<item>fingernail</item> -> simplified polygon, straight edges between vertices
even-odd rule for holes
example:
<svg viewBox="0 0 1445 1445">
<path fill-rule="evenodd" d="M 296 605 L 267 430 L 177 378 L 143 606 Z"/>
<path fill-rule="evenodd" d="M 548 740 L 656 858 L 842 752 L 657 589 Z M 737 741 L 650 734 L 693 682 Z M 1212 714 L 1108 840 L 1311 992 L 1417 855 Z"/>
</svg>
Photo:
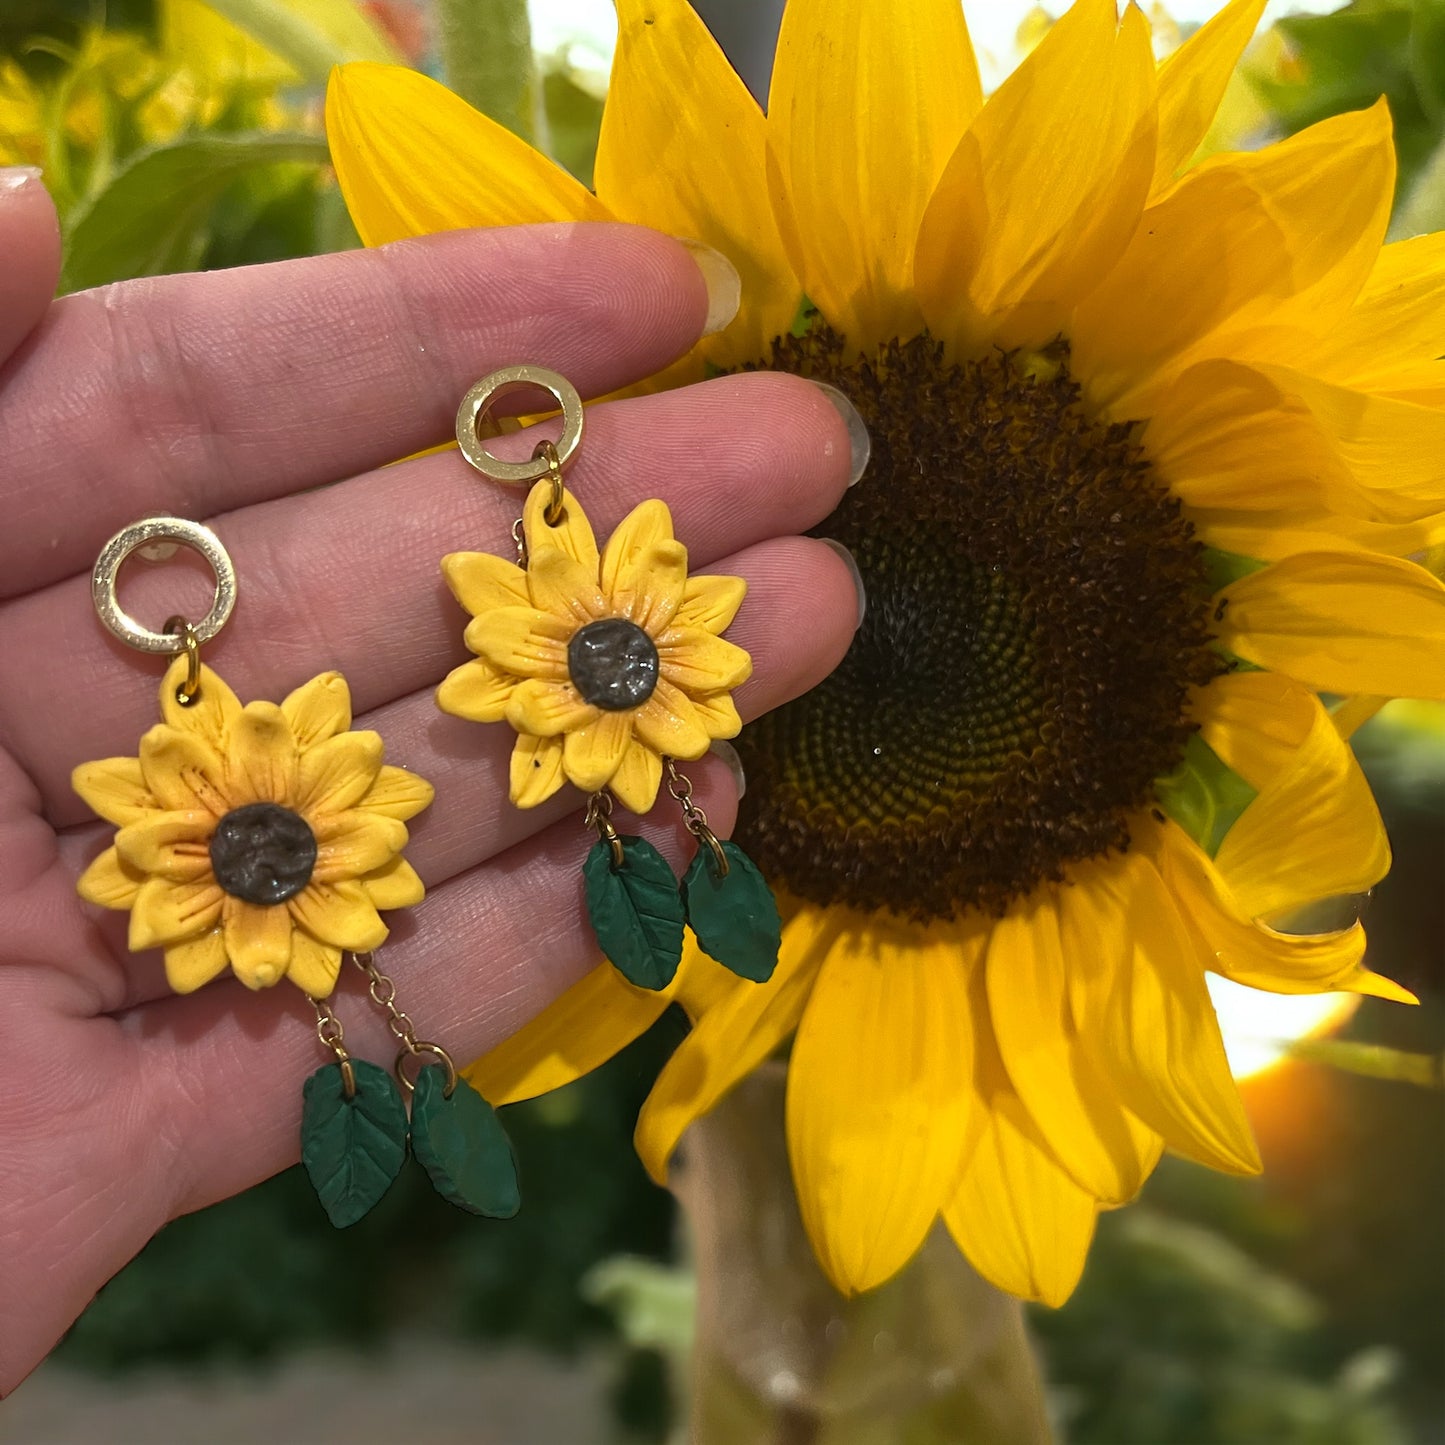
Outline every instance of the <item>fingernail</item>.
<svg viewBox="0 0 1445 1445">
<path fill-rule="evenodd" d="M 714 335 L 724 329 L 738 314 L 741 296 L 741 278 L 734 264 L 718 250 L 699 241 L 685 238 L 678 238 L 680 242 L 692 255 L 704 279 L 708 300 L 708 309 L 702 332 L 704 336 Z"/>
<path fill-rule="evenodd" d="M 852 552 L 842 543 L 830 538 L 822 538 L 823 544 L 835 552 L 848 568 L 854 583 L 857 599 L 857 625 L 861 626 L 866 615 L 866 591 L 864 582 Z"/>
<path fill-rule="evenodd" d="M 41 167 L 22 165 L 0 168 L 0 191 L 9 191 L 18 190 L 25 186 L 39 181 L 42 175 Z"/>
<path fill-rule="evenodd" d="M 834 406 L 844 421 L 848 431 L 850 447 L 850 469 L 848 487 L 852 487 L 858 483 L 867 467 L 871 454 L 871 440 L 865 423 L 854 405 L 840 389 L 828 383 L 814 381 L 814 385 L 823 393 Z"/>
<path fill-rule="evenodd" d="M 734 781 L 738 799 L 742 798 L 746 791 L 746 777 L 744 767 L 739 754 L 732 744 L 724 740 L 714 740 L 710 746 L 711 753 L 722 761 L 729 771 Z"/>
</svg>

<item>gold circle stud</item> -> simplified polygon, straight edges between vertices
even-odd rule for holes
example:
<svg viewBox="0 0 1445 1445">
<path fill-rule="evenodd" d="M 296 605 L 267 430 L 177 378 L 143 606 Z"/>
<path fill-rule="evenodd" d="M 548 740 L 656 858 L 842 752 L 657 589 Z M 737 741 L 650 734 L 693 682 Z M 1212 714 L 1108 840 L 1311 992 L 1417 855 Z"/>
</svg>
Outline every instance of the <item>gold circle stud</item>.
<svg viewBox="0 0 1445 1445">
<path fill-rule="evenodd" d="M 550 476 L 554 463 L 535 454 L 529 461 L 505 462 L 487 450 L 478 431 L 481 424 L 489 418 L 492 407 L 502 396 L 526 387 L 545 389 L 556 399 L 563 416 L 563 430 L 555 445 L 555 466 L 559 472 L 569 466 L 581 442 L 584 418 L 582 402 L 578 391 L 560 374 L 540 366 L 521 364 L 496 370 L 475 383 L 465 395 L 457 412 L 456 435 L 462 454 L 471 465 L 492 480 L 510 485 L 527 485 Z"/>
<path fill-rule="evenodd" d="M 230 556 L 212 531 L 201 524 L 177 517 L 152 517 L 126 527 L 112 537 L 103 547 L 92 574 L 92 597 L 102 624 L 118 639 L 141 652 L 172 656 L 213 639 L 229 618 L 236 602 L 237 580 Z M 189 547 L 205 558 L 215 577 L 214 603 L 205 618 L 176 631 L 155 632 L 141 625 L 120 606 L 117 595 L 117 578 L 122 565 L 131 554 L 158 544 L 173 543 Z M 172 618 L 167 628 L 184 619 Z"/>
</svg>

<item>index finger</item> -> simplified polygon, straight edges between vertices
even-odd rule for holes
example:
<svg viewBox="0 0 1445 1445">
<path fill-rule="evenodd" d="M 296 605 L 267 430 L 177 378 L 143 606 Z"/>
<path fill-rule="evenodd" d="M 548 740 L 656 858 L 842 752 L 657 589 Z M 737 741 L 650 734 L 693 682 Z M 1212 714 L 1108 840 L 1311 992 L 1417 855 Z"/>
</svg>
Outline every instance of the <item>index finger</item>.
<svg viewBox="0 0 1445 1445">
<path fill-rule="evenodd" d="M 0 379 L 0 515 L 0 597 L 18 595 L 89 568 L 106 537 L 143 515 L 202 516 L 335 481 L 445 441 L 452 435 L 456 405 L 470 383 L 497 367 L 525 360 L 559 370 L 586 396 L 603 394 L 658 371 L 697 341 L 710 311 L 707 285 L 688 248 L 652 230 L 610 223 L 568 223 L 439 234 L 380 248 L 226 271 L 125 282 L 61 299 Z"/>
</svg>

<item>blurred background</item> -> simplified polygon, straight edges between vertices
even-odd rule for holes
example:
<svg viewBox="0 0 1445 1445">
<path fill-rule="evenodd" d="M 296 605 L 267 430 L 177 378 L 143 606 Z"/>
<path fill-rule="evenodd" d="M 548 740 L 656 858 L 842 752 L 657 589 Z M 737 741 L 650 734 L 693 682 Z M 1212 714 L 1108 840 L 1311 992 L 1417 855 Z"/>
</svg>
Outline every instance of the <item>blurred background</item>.
<svg viewBox="0 0 1445 1445">
<path fill-rule="evenodd" d="M 414 1170 L 353 1230 L 333 1232 L 297 1169 L 168 1228 L 104 1289 L 49 1362 L 0 1409 L 0 1442 L 371 1442 L 421 1435 L 440 1445 L 641 1445 L 678 1439 L 694 1289 L 670 1196 L 650 1185 L 630 1148 L 631 1125 L 653 1077 L 686 1025 L 667 1015 L 649 1035 L 590 1079 L 506 1114 L 526 1181 L 527 1208 L 507 1224 L 477 1220 L 446 1207 Z M 1030 1314 L 1059 1432 L 1074 1445 L 1437 1445 L 1445 1429 L 1445 708 L 1396 703 L 1357 737 L 1395 844 L 1395 869 L 1363 907 L 1374 967 L 1420 993 L 1421 1008 L 1220 992 L 1217 1000 L 1267 1165 L 1264 1179 L 1238 1181 L 1167 1158 L 1136 1207 L 1105 1217 L 1080 1290 L 1065 1309 Z M 133 276 L 274 260 L 357 245 L 326 162 L 320 100 L 329 66 L 346 58 L 392 59 L 430 71 L 588 181 L 616 26 L 609 1 L 420 0 L 0 0 L 0 164 L 40 164 L 67 231 L 66 291 Z M 1359 0 L 1344 6 L 1274 6 L 1230 90 L 1208 147 L 1246 148 L 1388 95 L 1402 164 L 1394 234 L 1445 228 L 1445 0 Z M 780 0 L 722 0 L 698 6 L 756 94 L 764 95 Z M 965 5 L 989 86 L 1035 44 L 1059 9 L 983 0 Z M 1219 6 L 1181 0 L 1149 8 L 1162 54 Z"/>
</svg>

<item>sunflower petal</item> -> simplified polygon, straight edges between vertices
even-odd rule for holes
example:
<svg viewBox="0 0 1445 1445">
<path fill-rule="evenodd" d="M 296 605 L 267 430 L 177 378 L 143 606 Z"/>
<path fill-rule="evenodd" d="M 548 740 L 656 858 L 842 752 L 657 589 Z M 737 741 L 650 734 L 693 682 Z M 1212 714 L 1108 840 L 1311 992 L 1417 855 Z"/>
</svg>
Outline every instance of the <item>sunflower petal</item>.
<svg viewBox="0 0 1445 1445">
<path fill-rule="evenodd" d="M 632 742 L 633 725 L 631 712 L 603 711 L 590 723 L 576 731 L 568 732 L 564 738 L 563 765 L 567 778 L 577 787 L 586 792 L 594 792 L 606 786 L 621 764 Z"/>
<path fill-rule="evenodd" d="M 631 715 L 638 740 L 659 754 L 690 760 L 700 757 L 708 750 L 709 738 L 696 710 L 687 696 L 664 677 L 659 680 L 651 697 Z"/>
<path fill-rule="evenodd" d="M 511 225 L 548 221 L 610 219 L 604 207 L 576 180 L 511 133 L 472 108 L 440 84 L 409 68 L 357 61 L 333 69 L 326 96 L 326 129 L 333 163 L 350 215 L 364 243 L 372 247 L 405 237 L 468 227 Z"/>
<path fill-rule="evenodd" d="M 629 747 L 608 785 L 623 807 L 638 815 L 647 813 L 655 801 L 662 777 L 662 764 L 660 755 L 635 739 Z"/>
<path fill-rule="evenodd" d="M 525 808 L 537 806 L 557 792 L 565 782 L 563 767 L 564 746 L 561 737 L 543 738 L 520 735 L 511 753 L 509 771 L 509 798 L 516 807 Z"/>
<path fill-rule="evenodd" d="M 163 722 L 186 732 L 193 732 L 213 749 L 225 753 L 230 728 L 241 714 L 241 704 L 230 687 L 208 666 L 201 664 L 199 691 L 191 705 L 183 706 L 177 701 L 177 690 L 185 680 L 188 663 L 183 655 L 176 658 L 167 669 L 160 686 L 160 709 Z"/>
<path fill-rule="evenodd" d="M 554 525 L 545 518 L 551 505 L 552 491 L 550 482 L 545 480 L 533 486 L 524 504 L 523 515 L 524 536 L 529 554 L 535 554 L 545 547 L 558 548 L 583 566 L 591 576 L 598 576 L 599 556 L 594 534 L 585 512 L 575 497 L 564 489 L 561 517 Z"/>
<path fill-rule="evenodd" d="M 540 677 L 564 681 L 569 676 L 567 646 L 578 625 L 577 618 L 555 616 L 534 607 L 510 607 L 496 608 L 475 618 L 466 628 L 465 639 L 468 647 L 480 654 L 498 670 L 519 677 Z"/>
<path fill-rule="evenodd" d="M 298 929 L 292 932 L 291 953 L 286 975 L 289 981 L 314 998 L 325 998 L 333 992 L 340 971 L 343 951 L 339 948 L 316 940 L 303 930 Z"/>
<path fill-rule="evenodd" d="M 206 810 L 154 812 L 142 820 L 120 829 L 115 836 L 115 849 L 124 863 L 141 873 L 163 877 L 175 882 L 190 882 L 211 875 L 209 844 L 216 825 L 216 818 Z"/>
<path fill-rule="evenodd" d="M 282 908 L 274 910 L 284 914 L 289 910 L 290 918 L 315 939 L 342 949 L 361 952 L 379 947 L 388 935 L 387 926 L 380 918 L 362 882 L 353 879 L 330 883 L 313 881 Z"/>
<path fill-rule="evenodd" d="M 488 553 L 459 552 L 445 555 L 441 562 L 442 573 L 448 587 L 461 606 L 474 616 L 495 607 L 531 605 L 526 573 L 512 561 Z"/>
<path fill-rule="evenodd" d="M 340 672 L 328 671 L 315 677 L 289 694 L 279 706 L 291 727 L 298 749 L 305 750 L 351 728 L 352 714 L 349 686 Z"/>
<path fill-rule="evenodd" d="M 915 928 L 870 925 L 836 939 L 821 964 L 794 1041 L 787 1086 L 787 1133 L 798 1202 L 806 1230 L 825 1273 L 843 1294 L 853 1294 L 884 1282 L 908 1261 L 958 1187 L 966 1136 L 972 1042 L 966 972 L 978 963 L 982 933 L 936 939 Z"/>
<path fill-rule="evenodd" d="M 653 498 L 638 505 L 623 519 L 605 547 L 601 563 L 602 586 L 612 612 L 625 616 L 654 636 L 670 624 L 682 600 L 687 580 L 687 553 L 685 547 L 674 539 L 670 512 L 664 502 Z"/>
<path fill-rule="evenodd" d="M 597 583 L 595 569 L 589 569 L 558 548 L 544 545 L 533 554 L 528 564 L 527 577 L 531 606 L 551 616 L 567 619 L 574 625 L 584 624 L 603 615 L 605 610 L 602 592 Z"/>
<path fill-rule="evenodd" d="M 532 678 L 519 683 L 513 689 L 505 714 L 507 720 L 520 732 L 542 737 L 552 737 L 586 728 L 598 722 L 603 715 L 600 709 L 584 701 L 571 683 Z"/>
<path fill-rule="evenodd" d="M 372 730 L 347 732 L 322 742 L 301 755 L 295 795 L 298 807 L 311 817 L 355 808 L 378 780 L 384 748 L 380 735 Z"/>
<path fill-rule="evenodd" d="M 982 103 L 977 70 L 960 6 L 953 0 L 911 0 L 905 5 L 878 5 L 872 0 L 791 0 L 784 11 L 768 103 L 769 183 L 782 241 L 806 295 L 853 346 L 867 350 L 890 337 L 907 338 L 921 327 L 912 286 L 912 257 L 920 220 L 945 162 Z"/>
<path fill-rule="evenodd" d="M 423 883 L 416 871 L 404 858 L 397 856 L 384 866 L 367 874 L 360 879 L 373 906 L 378 909 L 394 909 L 412 906 L 422 901 L 425 891 Z"/>
<path fill-rule="evenodd" d="M 800 290 L 782 249 L 766 186 L 766 125 L 761 111 L 693 8 L 682 0 L 619 0 L 617 45 L 598 143 L 594 174 L 597 194 L 617 219 L 651 226 L 673 236 L 697 239 L 719 250 L 737 266 L 741 278 L 742 313 L 720 336 L 703 339 L 699 351 L 716 366 L 729 367 L 765 354 L 772 339 L 787 330 L 797 310 Z"/>
<path fill-rule="evenodd" d="M 214 928 L 201 937 L 170 945 L 165 949 L 164 958 L 167 983 L 174 992 L 181 994 L 193 992 L 224 972 L 230 963 L 226 948 L 223 929 Z"/>
<path fill-rule="evenodd" d="M 1048 1149 L 1087 1194 L 1109 1206 L 1132 1200 L 1157 1162 L 1161 1145 L 1160 1137 L 1134 1120 L 1079 1045 L 1068 1007 L 1066 965 L 1053 904 L 1042 900 L 1027 911 L 1019 909 L 997 921 L 989 937 L 985 972 L 989 1013 L 1005 1073 Z M 1103 959 L 1072 961 L 1075 967 L 1101 966 Z"/>
<path fill-rule="evenodd" d="M 1100 281 L 1135 229 L 1148 192 L 1155 154 L 1154 68 L 1147 23 L 1133 5 L 1119 22 L 1114 0 L 1077 0 L 992 96 L 949 160 L 922 220 L 916 260 L 918 299 L 931 329 L 963 346 L 996 340 L 1001 345 L 1048 342 L 1060 331 L 1076 301 Z M 1070 117 L 1066 127 L 1053 123 L 1058 114 Z"/>
<path fill-rule="evenodd" d="M 256 905 L 235 897 L 228 897 L 224 913 L 224 942 L 235 975 L 247 987 L 253 990 L 273 986 L 285 976 L 292 952 L 293 925 L 287 907 Z"/>
<path fill-rule="evenodd" d="M 175 883 L 163 878 L 148 878 L 140 887 L 131 908 L 128 943 L 130 950 L 135 951 L 182 942 L 210 929 L 220 920 L 224 895 L 213 879 L 207 878 L 185 883 Z"/>
<path fill-rule="evenodd" d="M 689 576 L 684 589 L 682 601 L 673 620 L 676 626 L 700 627 L 720 636 L 732 623 L 746 595 L 747 585 L 744 579 L 719 575 Z"/>
<path fill-rule="evenodd" d="M 555 1090 L 600 1066 L 647 1030 L 669 1006 L 682 975 L 681 969 L 667 989 L 656 991 L 632 987 L 606 961 L 588 973 L 527 1024 L 464 1071 L 468 1081 L 495 1106 L 513 1103 Z"/>
<path fill-rule="evenodd" d="M 360 808 L 327 814 L 312 826 L 318 846 L 312 880 L 320 884 L 357 878 L 384 866 L 405 848 L 409 834 L 404 822 Z"/>
<path fill-rule="evenodd" d="M 228 769 L 224 757 L 199 736 L 164 724 L 159 724 L 146 731 L 139 744 L 140 763 L 151 790 L 162 809 L 183 811 L 201 808 L 218 817 L 230 809 Z"/>
<path fill-rule="evenodd" d="M 404 768 L 391 766 L 382 766 L 375 780 L 355 806 L 389 817 L 405 821 L 424 810 L 433 800 L 436 791 L 427 780 Z"/>
<path fill-rule="evenodd" d="M 691 700 L 697 715 L 711 739 L 732 739 L 741 732 L 742 723 L 737 707 L 727 691 L 694 696 Z"/>
<path fill-rule="evenodd" d="M 737 687 L 751 676 L 752 664 L 748 653 L 742 648 L 701 628 L 673 627 L 656 638 L 663 678 L 690 693 L 724 691 Z"/>
<path fill-rule="evenodd" d="M 438 707 L 451 715 L 478 722 L 495 722 L 503 718 L 517 679 L 485 659 L 479 658 L 454 668 L 437 688 L 436 699 Z"/>
<path fill-rule="evenodd" d="M 132 868 L 121 859 L 115 847 L 111 845 L 96 857 L 82 874 L 77 883 L 77 891 L 84 900 L 99 906 L 114 909 L 131 908 L 146 877 L 140 871 Z"/>
<path fill-rule="evenodd" d="M 72 771 L 71 786 L 87 805 L 102 818 L 118 826 L 133 822 L 161 805 L 146 785 L 139 758 L 121 757 L 99 760 L 79 765 Z"/>
<path fill-rule="evenodd" d="M 1284 558 L 1231 584 L 1222 594 L 1223 618 L 1217 630 L 1219 643 L 1240 657 L 1320 690 L 1445 700 L 1445 585 L 1415 563 L 1363 553 L 1307 553 Z"/>
<path fill-rule="evenodd" d="M 837 936 L 837 927 L 827 914 L 806 910 L 785 927 L 776 971 L 766 985 L 738 979 L 701 952 L 691 931 L 686 934 L 680 971 L 691 978 L 701 972 L 712 976 L 716 993 L 659 1075 L 641 1111 L 635 1133 L 636 1150 L 655 1182 L 666 1186 L 669 1159 L 689 1125 L 712 1108 L 738 1082 L 768 1057 L 796 1027 L 818 968 Z"/>
<path fill-rule="evenodd" d="M 290 725 L 278 705 L 258 700 L 247 705 L 230 727 L 226 752 L 227 794 L 237 804 L 263 800 L 287 805 L 296 794 L 298 771 L 298 753 Z M 311 750 L 307 756 L 313 757 L 339 740 L 333 739 L 330 743 Z"/>
</svg>

